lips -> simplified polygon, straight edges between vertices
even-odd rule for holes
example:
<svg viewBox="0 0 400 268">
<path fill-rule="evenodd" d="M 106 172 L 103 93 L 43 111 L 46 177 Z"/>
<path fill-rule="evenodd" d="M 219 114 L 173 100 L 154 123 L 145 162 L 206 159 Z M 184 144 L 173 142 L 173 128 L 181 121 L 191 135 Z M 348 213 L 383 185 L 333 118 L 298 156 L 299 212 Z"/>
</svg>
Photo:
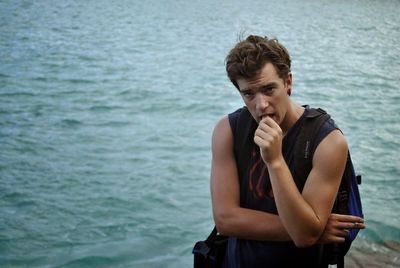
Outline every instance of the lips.
<svg viewBox="0 0 400 268">
<path fill-rule="evenodd" d="M 273 114 L 264 114 L 266 115 L 262 115 L 260 116 L 260 120 L 261 122 L 264 118 L 268 117 L 272 117 L 271 118 L 275 115 Z"/>
</svg>

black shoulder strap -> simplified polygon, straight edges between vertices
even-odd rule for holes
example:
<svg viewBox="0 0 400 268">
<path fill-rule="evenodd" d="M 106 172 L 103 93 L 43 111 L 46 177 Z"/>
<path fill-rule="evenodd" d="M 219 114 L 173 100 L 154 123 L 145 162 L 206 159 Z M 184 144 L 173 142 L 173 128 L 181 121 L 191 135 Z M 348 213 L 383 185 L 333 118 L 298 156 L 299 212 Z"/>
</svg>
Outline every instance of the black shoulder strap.
<svg viewBox="0 0 400 268">
<path fill-rule="evenodd" d="M 316 148 L 315 139 L 318 132 L 321 127 L 326 121 L 330 119 L 330 115 L 320 108 L 316 109 L 311 108 L 306 116 L 295 145 L 295 149 L 294 158 L 296 169 L 298 175 L 304 184 L 312 168 L 312 161 L 314 152 Z"/>
</svg>

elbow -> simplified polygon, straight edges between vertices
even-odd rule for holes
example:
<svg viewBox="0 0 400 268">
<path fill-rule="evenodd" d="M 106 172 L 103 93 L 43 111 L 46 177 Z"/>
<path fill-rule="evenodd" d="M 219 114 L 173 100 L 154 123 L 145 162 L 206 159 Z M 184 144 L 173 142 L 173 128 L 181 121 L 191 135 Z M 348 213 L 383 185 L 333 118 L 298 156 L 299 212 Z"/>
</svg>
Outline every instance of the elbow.
<svg viewBox="0 0 400 268">
<path fill-rule="evenodd" d="M 316 229 L 308 230 L 304 230 L 292 236 L 292 239 L 297 248 L 305 248 L 313 246 L 318 243 L 320 237 L 322 232 L 319 228 L 314 228 Z"/>
<path fill-rule="evenodd" d="M 325 228 L 326 227 L 322 225 L 318 222 L 317 224 L 310 224 L 303 226 L 303 228 L 298 229 L 290 235 L 296 247 L 301 248 L 305 248 L 313 246 L 317 244 Z"/>
<path fill-rule="evenodd" d="M 313 236 L 303 236 L 305 237 L 301 237 L 293 239 L 294 244 L 295 242 L 296 247 L 301 248 L 305 248 L 310 247 L 314 245 L 318 242 L 319 237 Z"/>
<path fill-rule="evenodd" d="M 228 236 L 232 235 L 232 215 L 228 212 L 223 212 L 219 213 L 216 213 L 214 216 L 214 221 L 218 232 L 223 235 Z"/>
</svg>

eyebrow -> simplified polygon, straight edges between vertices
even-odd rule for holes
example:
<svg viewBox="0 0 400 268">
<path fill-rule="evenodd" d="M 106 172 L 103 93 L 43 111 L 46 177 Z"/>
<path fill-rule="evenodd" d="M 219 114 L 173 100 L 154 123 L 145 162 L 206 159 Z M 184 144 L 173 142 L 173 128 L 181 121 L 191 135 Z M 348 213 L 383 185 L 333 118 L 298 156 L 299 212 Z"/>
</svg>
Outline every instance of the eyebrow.
<svg viewBox="0 0 400 268">
<path fill-rule="evenodd" d="M 268 83 L 264 85 L 262 85 L 256 89 L 250 88 L 246 88 L 242 90 L 238 90 L 242 93 L 246 93 L 255 91 L 259 91 L 265 88 L 268 88 L 277 86 L 278 83 L 274 82 L 269 82 L 271 83 Z"/>
</svg>

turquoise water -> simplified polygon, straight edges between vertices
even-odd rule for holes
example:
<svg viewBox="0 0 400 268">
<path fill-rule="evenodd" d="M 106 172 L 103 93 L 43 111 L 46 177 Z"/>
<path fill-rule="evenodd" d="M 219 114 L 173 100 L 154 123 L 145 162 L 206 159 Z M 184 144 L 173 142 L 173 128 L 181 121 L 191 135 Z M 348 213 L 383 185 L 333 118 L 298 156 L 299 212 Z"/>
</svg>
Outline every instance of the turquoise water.
<svg viewBox="0 0 400 268">
<path fill-rule="evenodd" d="M 195 241 L 206 237 L 213 226 L 209 191 L 210 139 L 215 122 L 222 116 L 242 105 L 240 98 L 225 76 L 224 57 L 241 32 L 277 36 L 292 53 L 294 82 L 293 98 L 298 102 L 322 107 L 331 113 L 346 134 L 357 170 L 363 175 L 362 194 L 368 229 L 362 232 L 360 239 L 374 241 L 383 245 L 390 240 L 400 242 L 400 160 L 398 154 L 400 142 L 400 96 L 398 83 L 400 79 L 400 1 L 315 1 L 209 1 L 157 0 L 143 1 L 0 1 L 0 267 L 190 267 L 192 262 L 191 249 Z"/>
</svg>

